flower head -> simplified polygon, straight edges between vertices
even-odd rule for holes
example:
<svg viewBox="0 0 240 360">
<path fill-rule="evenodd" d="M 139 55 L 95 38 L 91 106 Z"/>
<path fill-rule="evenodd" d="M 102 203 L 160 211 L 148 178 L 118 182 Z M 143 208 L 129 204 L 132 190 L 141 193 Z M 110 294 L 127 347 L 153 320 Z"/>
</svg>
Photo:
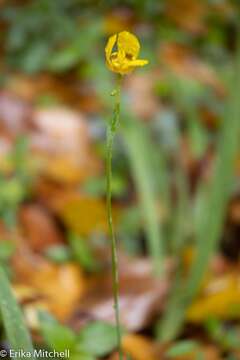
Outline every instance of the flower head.
<svg viewBox="0 0 240 360">
<path fill-rule="evenodd" d="M 148 64 L 148 60 L 142 60 L 137 58 L 139 54 L 140 48 L 140 44 L 136 36 L 126 31 L 124 31 L 110 37 L 105 48 L 106 60 L 107 65 L 110 70 L 114 72 L 119 73 L 123 75 L 128 73 L 132 71 L 136 67 L 143 66 Z"/>
</svg>

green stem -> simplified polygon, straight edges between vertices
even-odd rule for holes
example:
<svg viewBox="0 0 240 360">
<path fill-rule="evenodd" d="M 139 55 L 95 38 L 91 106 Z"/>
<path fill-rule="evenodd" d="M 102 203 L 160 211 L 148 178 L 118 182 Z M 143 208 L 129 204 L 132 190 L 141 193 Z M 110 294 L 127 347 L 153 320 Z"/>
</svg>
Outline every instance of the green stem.
<svg viewBox="0 0 240 360">
<path fill-rule="evenodd" d="M 107 213 L 109 230 L 111 242 L 112 273 L 113 288 L 114 296 L 114 304 L 116 325 L 118 345 L 119 356 L 119 360 L 123 360 L 123 356 L 121 342 L 121 336 L 119 304 L 119 283 L 118 264 L 117 247 L 112 216 L 112 161 L 113 143 L 119 121 L 120 113 L 120 101 L 121 81 L 123 77 L 119 76 L 118 87 L 114 93 L 115 99 L 115 103 L 113 117 L 108 125 L 107 132 L 107 161 L 106 165 L 107 175 Z"/>
</svg>

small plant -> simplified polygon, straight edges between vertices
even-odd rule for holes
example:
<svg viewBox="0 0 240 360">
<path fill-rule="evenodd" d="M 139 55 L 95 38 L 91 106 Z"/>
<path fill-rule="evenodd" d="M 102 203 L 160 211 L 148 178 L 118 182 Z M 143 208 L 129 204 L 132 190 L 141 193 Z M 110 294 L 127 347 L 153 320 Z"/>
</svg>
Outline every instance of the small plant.
<svg viewBox="0 0 240 360">
<path fill-rule="evenodd" d="M 112 193 L 112 151 L 114 138 L 119 124 L 120 116 L 120 100 L 121 92 L 122 76 L 128 74 L 137 67 L 146 65 L 149 61 L 138 59 L 138 55 L 140 50 L 140 44 L 136 36 L 126 31 L 124 31 L 110 37 L 105 48 L 106 62 L 107 65 L 110 70 L 118 74 L 117 88 L 110 94 L 115 97 L 113 116 L 107 127 L 107 161 L 106 165 L 107 177 L 107 211 L 109 230 L 111 241 L 112 271 L 113 280 L 114 302 L 117 332 L 118 346 L 120 360 L 124 359 L 121 347 L 121 335 L 119 309 L 119 287 L 118 264 L 117 250 L 116 241 L 113 224 L 112 213 L 111 195 Z"/>
</svg>

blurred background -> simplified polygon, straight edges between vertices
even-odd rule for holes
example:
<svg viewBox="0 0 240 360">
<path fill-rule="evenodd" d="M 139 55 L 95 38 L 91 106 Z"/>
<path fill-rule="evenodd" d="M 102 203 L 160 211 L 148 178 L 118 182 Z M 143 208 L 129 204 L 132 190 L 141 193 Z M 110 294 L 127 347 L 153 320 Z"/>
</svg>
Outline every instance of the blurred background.
<svg viewBox="0 0 240 360">
<path fill-rule="evenodd" d="M 106 154 L 106 125 L 111 117 L 114 99 L 110 94 L 116 85 L 116 76 L 106 68 L 104 50 L 108 37 L 125 29 L 137 35 L 141 43 L 140 57 L 149 60 L 149 65 L 124 77 L 121 101 L 121 124 L 114 144 L 112 189 L 114 221 L 119 250 L 121 323 L 123 327 L 123 348 L 128 360 L 183 359 L 240 359 L 240 281 L 239 268 L 240 238 L 240 99 L 240 77 L 238 47 L 239 2 L 227 0 L 129 0 L 123 1 L 107 0 L 34 0 L 0 0 L 1 46 L 0 77 L 0 261 L 11 281 L 14 291 L 23 310 L 36 347 L 43 349 L 70 350 L 70 360 L 117 359 L 111 280 L 111 264 L 105 200 L 106 192 L 105 160 Z M 5 333 L 1 326 L 1 347 L 8 349 Z"/>
</svg>

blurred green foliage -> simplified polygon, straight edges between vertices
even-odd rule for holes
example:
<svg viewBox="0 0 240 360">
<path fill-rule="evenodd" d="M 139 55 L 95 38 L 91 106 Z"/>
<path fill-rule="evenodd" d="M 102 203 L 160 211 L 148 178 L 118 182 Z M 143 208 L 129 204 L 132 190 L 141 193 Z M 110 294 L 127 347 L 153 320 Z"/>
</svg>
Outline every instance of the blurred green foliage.
<svg viewBox="0 0 240 360">
<path fill-rule="evenodd" d="M 107 356 L 116 346 L 117 342 L 115 328 L 113 325 L 99 321 L 90 323 L 84 326 L 76 333 L 67 326 L 62 325 L 49 315 L 45 313 L 40 313 L 40 317 L 41 331 L 45 341 L 50 349 L 61 352 L 68 349 L 70 353 L 70 360 L 95 360 L 99 357 Z"/>
<path fill-rule="evenodd" d="M 158 266 L 163 266 L 165 258 L 162 254 L 180 255 L 189 244 L 195 245 L 197 236 L 200 251 L 194 276 L 190 277 L 190 293 L 194 292 L 201 282 L 203 273 L 207 267 L 207 261 L 220 237 L 215 235 L 222 223 L 222 214 L 226 205 L 225 192 L 230 193 L 232 180 L 231 175 L 233 158 L 237 150 L 236 145 L 229 156 L 235 131 L 229 132 L 230 124 L 235 119 L 235 128 L 239 131 L 234 114 L 225 117 L 225 127 L 221 128 L 225 104 L 212 89 L 193 79 L 181 78 L 170 73 L 154 82 L 154 94 L 162 103 L 161 111 L 147 125 L 138 121 L 125 106 L 129 99 L 123 95 L 123 110 L 122 131 L 114 155 L 113 197 L 124 198 L 134 185 L 139 202 L 128 203 L 117 230 L 127 250 L 135 254 L 145 252 L 146 247 Z M 114 10 L 126 7 L 134 14 L 136 33 L 140 34 L 144 52 L 150 60 L 149 70 L 159 65 L 166 71 L 159 54 L 159 45 L 169 41 L 189 47 L 199 58 L 213 65 L 220 79 L 225 79 L 232 68 L 232 60 L 236 47 L 237 22 L 239 18 L 239 1 L 232 1 L 235 11 L 226 17 L 210 12 L 206 18 L 207 30 L 196 34 L 180 28 L 165 14 L 168 0 L 66 0 L 31 0 L 22 2 L 9 1 L 2 8 L 0 19 L 4 24 L 2 35 L 3 67 L 31 74 L 44 72 L 57 76 L 74 72 L 75 76 L 81 76 L 93 84 L 96 91 L 105 105 L 111 104 L 110 90 L 112 90 L 111 75 L 104 67 L 104 41 L 109 34 L 106 28 L 106 19 Z M 116 345 L 114 326 L 98 322 L 90 324 L 76 334 L 70 329 L 45 316 L 41 319 L 42 333 L 47 345 L 55 350 L 70 347 L 73 351 L 71 359 L 95 360 L 97 356 L 106 356 Z M 28 166 L 28 145 L 25 138 L 19 138 L 9 158 L 13 168 L 11 175 L 0 174 L 0 215 L 9 226 L 15 225 L 18 206 L 28 198 L 33 178 Z M 224 134 L 224 143 L 219 145 L 221 163 L 211 188 L 205 189 L 205 182 L 196 188 L 196 196 L 191 198 L 190 182 L 180 161 L 182 135 L 187 137 L 192 155 L 196 162 L 202 159 L 209 146 L 218 146 L 220 134 Z M 75 234 L 68 234 L 68 245 L 49 248 L 45 255 L 53 261 L 60 264 L 70 260 L 77 261 L 88 273 L 99 269 L 88 239 L 83 239 Z M 177 299 L 173 297 L 172 307 L 167 308 L 166 315 L 169 333 L 167 339 L 174 337 L 182 323 L 188 300 L 181 297 L 186 280 L 181 271 L 177 272 Z M 225 350 L 238 348 L 239 331 L 235 328 L 230 329 L 215 319 L 206 325 L 208 336 Z M 82 189 L 85 193 L 101 197 L 105 195 L 105 182 L 102 176 L 88 181 Z M 198 347 L 194 341 L 180 341 L 168 351 L 168 356 L 185 355 Z M 210 131 L 201 121 L 199 108 L 206 108 L 216 116 L 220 130 Z M 0 261 L 5 263 L 14 251 L 4 241 L 0 246 Z M 39 100 L 38 105 L 58 104 L 57 96 L 45 94 Z M 205 0 L 206 4 L 224 4 L 223 0 Z M 237 91 L 231 109 L 237 108 Z M 155 199 L 161 199 L 162 214 Z M 14 323 L 9 326 L 14 331 Z M 213 206 L 209 208 L 210 199 Z"/>
<path fill-rule="evenodd" d="M 15 225 L 16 221 L 16 217 L 17 211 L 19 206 L 22 202 L 28 195 L 30 191 L 33 178 L 33 173 L 29 166 L 30 165 L 29 160 L 28 143 L 27 139 L 24 137 L 17 138 L 13 149 L 10 153 L 8 159 L 8 164 L 12 169 L 12 173 L 8 176 L 0 172 L 0 216 L 5 222 L 9 226 Z"/>
<path fill-rule="evenodd" d="M 8 66 L 29 73 L 34 73 L 44 70 L 57 73 L 62 73 L 73 68 L 78 68 L 81 63 L 95 63 L 95 57 L 97 53 L 103 53 L 103 49 L 99 42 L 107 35 L 104 24 L 106 16 L 111 13 L 114 9 L 128 7 L 137 18 L 139 22 L 150 24 L 146 36 L 142 38 L 152 63 L 156 62 L 155 54 L 150 49 L 157 46 L 158 42 L 170 40 L 197 46 L 198 50 L 215 59 L 216 63 L 223 62 L 227 55 L 228 35 L 228 23 L 213 12 L 208 16 L 208 31 L 196 36 L 178 28 L 175 23 L 165 16 L 167 0 L 156 1 L 152 0 L 128 0 L 124 1 L 108 0 L 92 0 L 88 1 L 80 0 L 59 1 L 39 0 L 31 0 L 19 4 L 9 1 L 2 9 L 0 18 L 7 26 L 2 34 L 4 38 L 5 60 Z M 237 11 L 229 19 L 229 24 L 237 22 Z M 213 0 L 205 0 L 209 4 L 213 4 Z M 230 42 L 234 42 L 233 35 Z"/>
</svg>

